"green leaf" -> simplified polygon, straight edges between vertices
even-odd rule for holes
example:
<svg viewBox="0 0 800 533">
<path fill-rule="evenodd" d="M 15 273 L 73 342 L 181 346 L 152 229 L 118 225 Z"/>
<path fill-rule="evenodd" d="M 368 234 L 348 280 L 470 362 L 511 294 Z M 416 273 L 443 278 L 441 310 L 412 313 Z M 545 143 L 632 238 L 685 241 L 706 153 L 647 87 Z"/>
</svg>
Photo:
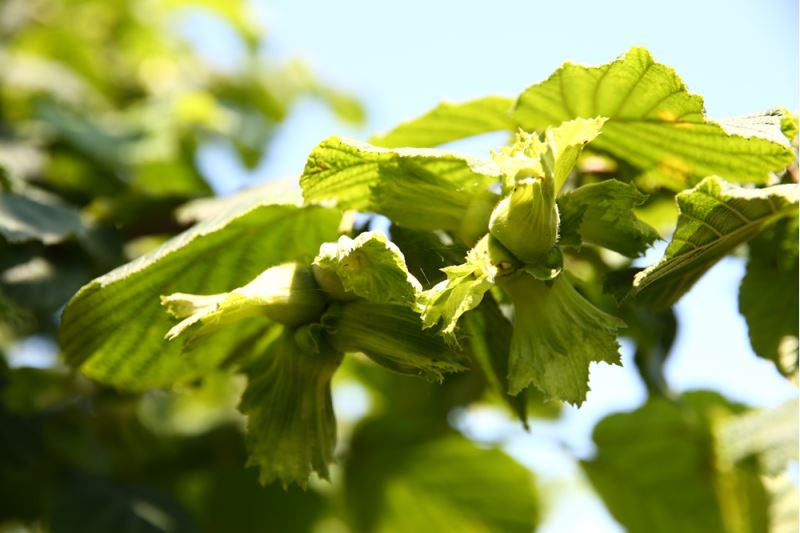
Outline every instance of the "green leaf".
<svg viewBox="0 0 800 533">
<path fill-rule="evenodd" d="M 763 472 L 769 475 L 776 475 L 785 470 L 790 461 L 799 459 L 798 448 L 798 399 L 792 399 L 773 409 L 764 409 L 743 414 L 726 421 L 719 429 L 720 455 L 732 464 L 757 455 Z"/>
<path fill-rule="evenodd" d="M 513 396 L 532 384 L 551 398 L 579 405 L 585 400 L 588 391 L 589 367 L 592 362 L 605 362 L 611 364 L 620 364 L 619 346 L 616 340 L 618 330 L 625 327 L 624 322 L 599 310 L 579 294 L 563 274 L 550 284 L 536 279 L 523 271 L 497 279 L 497 284 L 510 296 L 514 306 L 514 330 L 512 335 L 509 362 L 509 391 Z"/>
<path fill-rule="evenodd" d="M 247 283 L 266 268 L 291 260 L 311 261 L 321 243 L 336 239 L 340 215 L 339 211 L 314 206 L 272 205 L 256 202 L 238 206 L 179 235 L 155 250 L 89 283 L 74 296 L 63 312 L 60 339 L 65 359 L 92 378 L 124 388 L 139 389 L 168 386 L 200 376 L 220 363 L 237 343 L 242 333 L 237 325 L 218 333 L 214 341 L 182 355 L 180 343 L 167 343 L 162 339 L 171 326 L 170 320 L 159 304 L 159 296 L 179 292 L 195 294 L 224 292 Z"/>
<path fill-rule="evenodd" d="M 423 331 L 421 317 L 406 306 L 379 304 L 359 300 L 340 306 L 332 306 L 323 317 L 322 323 L 329 336 L 329 341 L 337 350 L 345 352 L 361 352 L 377 363 L 396 372 L 423 377 L 433 381 L 442 381 L 444 373 L 461 371 L 465 369 L 463 365 L 464 355 L 444 342 L 442 337 L 433 332 Z"/>
<path fill-rule="evenodd" d="M 793 184 L 772 186 L 762 189 L 749 189 L 733 186 L 717 177 L 707 177 L 694 188 L 675 195 L 680 212 L 675 233 L 660 262 L 635 275 L 632 292 L 642 302 L 657 308 L 666 308 L 674 303 L 714 264 L 737 246 L 753 238 L 770 224 L 783 217 L 797 216 L 798 186 Z"/>
<path fill-rule="evenodd" d="M 593 148 L 607 152 L 679 190 L 707 175 L 719 175 L 731 181 L 743 183 L 765 183 L 771 172 L 781 170 L 790 164 L 795 156 L 787 141 L 771 134 L 765 139 L 762 132 L 736 130 L 737 134 L 729 134 L 724 127 L 706 119 L 702 97 L 690 93 L 672 68 L 655 62 L 647 50 L 635 47 L 617 61 L 597 67 L 588 67 L 566 63 L 547 80 L 527 89 L 518 100 L 514 116 L 522 128 L 529 131 L 541 130 L 578 117 L 608 117 L 602 133 L 592 144 Z"/>
<path fill-rule="evenodd" d="M 337 242 L 323 244 L 318 255 L 314 261 L 314 266 L 334 273 L 340 282 L 344 291 L 375 303 L 397 304 L 415 307 L 417 294 L 422 288 L 418 280 L 408 272 L 402 252 L 380 232 L 364 232 L 354 239 L 342 235 Z"/>
<path fill-rule="evenodd" d="M 719 396 L 704 392 L 686 394 L 674 402 L 661 398 L 652 398 L 644 406 L 633 412 L 613 415 L 600 422 L 595 428 L 594 438 L 598 451 L 594 459 L 582 465 L 592 483 L 614 517 L 631 533 L 717 532 L 728 531 L 767 532 L 767 503 L 764 488 L 752 463 L 734 466 L 717 462 L 714 435 L 715 423 L 737 411 Z"/>
<path fill-rule="evenodd" d="M 420 117 L 404 122 L 385 134 L 373 136 L 369 142 L 375 145 L 389 148 L 402 147 L 432 147 L 457 140 L 485 133 L 504 130 L 511 131 L 515 128 L 510 114 L 514 103 L 513 99 L 501 97 L 491 96 L 462 103 L 443 102 L 433 109 Z"/>
<path fill-rule="evenodd" d="M 309 351 L 307 346 L 300 346 L 295 330 L 286 329 L 261 357 L 245 370 L 248 376 L 248 385 L 241 400 L 240 409 L 248 418 L 246 441 L 249 453 L 248 465 L 260 467 L 259 481 L 264 485 L 278 479 L 285 487 L 292 483 L 305 487 L 312 470 L 323 479 L 328 479 L 328 466 L 333 460 L 333 454 L 336 443 L 336 422 L 333 411 L 330 382 L 343 356 L 324 342 L 316 343 L 317 352 Z"/>
<path fill-rule="evenodd" d="M 413 434 L 419 430 L 394 419 L 385 418 L 369 421 L 361 425 L 354 434 L 349 458 L 345 470 L 345 490 L 352 523 L 356 533 L 415 533 L 421 531 L 464 533 L 492 532 L 517 533 L 530 532 L 535 528 L 539 517 L 537 497 L 532 474 L 499 450 L 479 448 L 461 436 L 450 433 L 426 438 Z"/>
<path fill-rule="evenodd" d="M 504 147 L 493 154 L 494 160 L 504 175 L 506 188 L 511 188 L 516 180 L 532 177 L 549 177 L 552 181 L 554 195 L 559 192 L 569 176 L 584 145 L 594 140 L 600 133 L 606 119 L 602 117 L 588 119 L 580 118 L 562 123 L 554 127 L 548 127 L 540 138 L 538 134 L 519 131 L 513 144 L 509 147 Z"/>
<path fill-rule="evenodd" d="M 634 185 L 612 179 L 597 183 L 587 184 L 566 193 L 558 198 L 558 207 L 562 220 L 579 222 L 575 223 L 562 224 L 561 229 L 560 242 L 574 245 L 583 242 L 595 244 L 618 252 L 629 257 L 638 257 L 660 236 L 656 230 L 636 217 L 632 210 L 643 203 L 648 197 L 638 191 Z"/>
<path fill-rule="evenodd" d="M 462 315 L 478 306 L 486 293 L 493 285 L 498 272 L 490 245 L 490 237 L 486 236 L 472 249 L 467 254 L 465 263 L 440 269 L 447 275 L 447 279 L 420 294 L 420 302 L 423 306 L 422 319 L 425 328 L 430 328 L 441 323 L 442 333 L 449 336 L 453 335 L 459 319 Z"/>
<path fill-rule="evenodd" d="M 798 281 L 798 217 L 786 217 L 751 241 L 747 270 L 739 289 L 739 310 L 746 319 L 751 344 L 756 354 L 774 362 L 781 373 L 788 376 L 796 374 L 798 369 L 798 307 L 798 295 L 800 288 Z"/>
<path fill-rule="evenodd" d="M 172 316 L 183 320 L 167 332 L 167 339 L 172 340 L 191 329 L 189 336 L 193 343 L 219 329 L 239 320 L 255 316 L 263 316 L 285 325 L 296 326 L 317 321 L 321 315 L 325 305 L 325 301 L 314 278 L 310 268 L 294 263 L 285 263 L 266 270 L 244 286 L 226 293 L 203 295 L 177 293 L 161 297 L 162 304 Z"/>
<path fill-rule="evenodd" d="M 465 188 L 472 191 L 484 190 L 497 180 L 500 171 L 490 162 L 454 153 L 425 149 L 403 149 L 389 150 L 354 141 L 331 137 L 319 144 L 311 153 L 300 181 L 306 201 L 313 202 L 328 200 L 335 200 L 340 208 L 373 211 L 378 211 L 372 189 L 385 182 L 409 180 L 412 191 L 417 181 L 415 176 L 424 180 L 447 184 L 451 188 Z M 423 190 L 416 196 L 420 202 L 430 201 Z"/>
<path fill-rule="evenodd" d="M 9 193 L 0 193 L 0 235 L 9 242 L 15 243 L 33 240 L 37 240 L 47 245 L 59 243 L 70 237 L 83 236 L 86 230 L 78 210 L 65 204 L 48 194 L 36 192 L 29 188 L 25 194 Z"/>
</svg>

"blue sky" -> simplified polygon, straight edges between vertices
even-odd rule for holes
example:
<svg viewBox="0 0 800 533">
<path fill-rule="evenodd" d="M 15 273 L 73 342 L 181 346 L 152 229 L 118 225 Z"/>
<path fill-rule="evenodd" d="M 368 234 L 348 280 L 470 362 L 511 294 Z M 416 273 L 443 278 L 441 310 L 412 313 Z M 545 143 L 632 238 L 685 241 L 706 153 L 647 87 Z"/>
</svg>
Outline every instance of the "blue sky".
<svg viewBox="0 0 800 533">
<path fill-rule="evenodd" d="M 704 95 L 709 116 L 720 118 L 757 112 L 779 105 L 798 111 L 798 3 L 792 0 L 561 1 L 410 1 L 390 3 L 343 0 L 336 2 L 300 2 L 296 0 L 277 0 L 256 5 L 270 31 L 267 49 L 272 56 L 305 58 L 322 79 L 359 94 L 369 113 L 366 127 L 358 131 L 341 126 L 319 103 L 304 102 L 281 128 L 270 158 L 252 174 L 240 170 L 231 154 L 219 146 L 204 153 L 203 162 L 223 192 L 260 180 L 296 175 L 302 170 L 307 153 L 322 139 L 334 133 L 362 139 L 426 111 L 442 99 L 457 101 L 492 94 L 512 96 L 544 79 L 565 60 L 596 65 L 613 59 L 635 44 L 649 48 L 657 60 L 674 67 L 692 91 Z M 736 290 L 745 268 L 742 259 L 727 258 L 714 268 L 677 306 L 681 329 L 665 372 L 671 386 L 678 390 L 711 388 L 747 404 L 771 406 L 798 395 L 796 389 L 778 376 L 770 364 L 755 357 L 750 350 L 745 325 L 737 311 Z M 577 530 L 599 532 L 619 530 L 588 489 L 571 455 L 591 455 L 591 427 L 609 412 L 635 408 L 644 398 L 644 390 L 633 369 L 599 366 L 592 369 L 592 392 L 582 410 L 567 410 L 563 422 L 535 424 L 531 436 L 508 428 L 495 414 L 479 411 L 464 414 L 457 424 L 470 435 L 491 440 L 502 434 L 508 450 L 539 473 L 541 479 L 560 488 L 543 531 Z M 206 39 L 208 49 L 230 63 L 231 45 Z M 499 138 L 491 136 L 463 146 L 471 152 L 487 150 Z M 657 260 L 663 246 L 646 257 L 645 265 Z M 630 361 L 630 347 L 623 347 L 624 359 Z"/>
</svg>

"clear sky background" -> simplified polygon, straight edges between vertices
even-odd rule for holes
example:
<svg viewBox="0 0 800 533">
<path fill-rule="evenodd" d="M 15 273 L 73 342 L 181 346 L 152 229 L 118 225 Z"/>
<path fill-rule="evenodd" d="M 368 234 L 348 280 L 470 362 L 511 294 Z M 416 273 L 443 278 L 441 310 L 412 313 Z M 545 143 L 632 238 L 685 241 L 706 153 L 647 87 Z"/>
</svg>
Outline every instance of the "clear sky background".
<svg viewBox="0 0 800 533">
<path fill-rule="evenodd" d="M 358 94 L 368 109 L 368 124 L 360 131 L 341 126 L 319 103 L 302 102 L 280 130 L 270 156 L 253 174 L 240 168 L 231 152 L 220 144 L 205 150 L 202 161 L 220 193 L 228 192 L 258 181 L 298 175 L 312 146 L 332 133 L 362 139 L 424 112 L 443 99 L 457 101 L 493 94 L 512 96 L 547 77 L 565 60 L 588 64 L 607 63 L 634 45 L 647 46 L 657 60 L 674 67 L 692 91 L 704 95 L 709 115 L 720 118 L 757 112 L 779 105 L 798 111 L 798 5 L 797 0 L 555 1 L 438 1 L 370 2 L 355 0 L 324 2 L 278 0 L 256 4 L 270 32 L 267 50 L 271 58 L 304 57 L 321 78 Z M 559 423 L 533 423 L 531 435 L 523 433 L 491 411 L 468 412 L 457 418 L 457 425 L 473 438 L 502 442 L 513 455 L 536 471 L 541 481 L 552 488 L 551 510 L 542 530 L 547 532 L 574 531 L 606 532 L 620 530 L 592 494 L 572 457 L 592 455 L 591 427 L 610 412 L 635 408 L 644 400 L 644 389 L 632 367 L 593 367 L 589 399 L 580 410 L 568 409 Z M 751 405 L 773 406 L 797 395 L 797 390 L 751 352 L 744 323 L 737 311 L 737 288 L 744 271 L 743 260 L 731 258 L 722 261 L 678 304 L 679 334 L 665 372 L 675 390 L 709 388 Z M 207 21 L 197 21 L 188 30 L 225 68 L 236 68 L 236 45 Z M 472 152 L 486 150 L 497 136 L 464 146 Z M 645 257 L 644 264 L 656 262 L 664 246 Z M 625 362 L 630 362 L 630 347 L 623 348 Z M 336 407 L 349 408 L 341 397 Z"/>
</svg>

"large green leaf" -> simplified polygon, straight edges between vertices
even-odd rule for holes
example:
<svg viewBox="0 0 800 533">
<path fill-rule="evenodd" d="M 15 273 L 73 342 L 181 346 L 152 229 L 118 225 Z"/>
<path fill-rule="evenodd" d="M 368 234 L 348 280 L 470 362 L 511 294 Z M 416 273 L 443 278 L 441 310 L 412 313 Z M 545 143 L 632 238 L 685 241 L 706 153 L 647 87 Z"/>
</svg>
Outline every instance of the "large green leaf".
<svg viewBox="0 0 800 533">
<path fill-rule="evenodd" d="M 567 62 L 547 80 L 529 88 L 520 96 L 514 114 L 521 127 L 529 131 L 544 129 L 578 117 L 608 117 L 602 135 L 593 142 L 592 147 L 609 153 L 679 189 L 707 175 L 719 175 L 733 182 L 766 182 L 770 172 L 784 169 L 795 158 L 790 145 L 780 134 L 780 122 L 767 129 L 771 132 L 777 128 L 777 135 L 765 134 L 763 120 L 757 121 L 761 127 L 744 127 L 745 119 L 731 124 L 729 134 L 725 126 L 706 120 L 702 97 L 689 93 L 683 82 L 670 67 L 655 62 L 645 48 L 632 48 L 628 53 L 614 62 L 597 67 L 587 67 Z"/>
<path fill-rule="evenodd" d="M 535 528 L 539 514 L 535 488 L 531 474 L 499 450 L 479 448 L 461 436 L 449 434 L 426 438 L 418 436 L 419 426 L 413 427 L 401 420 L 387 418 L 369 421 L 358 428 L 352 442 L 350 456 L 345 468 L 345 489 L 355 532 L 415 533 L 425 531 L 463 533 L 494 532 L 501 533 L 530 532 Z"/>
<path fill-rule="evenodd" d="M 784 375 L 796 374 L 798 367 L 798 295 L 800 288 L 798 281 L 798 217 L 786 217 L 751 241 L 747 270 L 739 289 L 739 310 L 746 319 L 751 344 L 756 354 L 773 361 Z"/>
<path fill-rule="evenodd" d="M 310 154 L 300 182 L 306 200 L 314 202 L 334 199 L 341 208 L 378 211 L 372 190 L 383 183 L 397 181 L 400 187 L 405 179 L 412 188 L 421 181 L 435 184 L 444 183 L 451 189 L 483 190 L 497 180 L 500 171 L 490 162 L 454 153 L 427 149 L 403 149 L 389 150 L 354 141 L 331 137 L 319 144 Z M 416 196 L 411 193 L 420 202 L 429 202 L 427 190 L 420 190 Z"/>
<path fill-rule="evenodd" d="M 633 412 L 613 415 L 600 422 L 593 433 L 598 450 L 596 458 L 582 464 L 592 483 L 615 518 L 631 533 L 718 532 L 767 532 L 767 504 L 765 492 L 753 462 L 733 466 L 717 461 L 714 432 L 715 422 L 737 411 L 721 398 L 711 393 L 690 393 L 673 402 L 662 398 L 652 398 L 644 406 Z"/>
<path fill-rule="evenodd" d="M 560 243 L 577 244 L 584 242 L 600 245 L 630 257 L 636 257 L 642 254 L 659 236 L 656 230 L 636 217 L 632 209 L 645 201 L 647 196 L 638 191 L 635 186 L 614 179 L 585 185 L 564 194 L 558 198 L 558 207 L 562 221 L 559 238 Z M 564 223 L 572 220 L 571 224 Z"/>
<path fill-rule="evenodd" d="M 707 177 L 692 189 L 680 193 L 675 197 L 680 211 L 676 229 L 662 259 L 656 264 L 637 274 L 633 282 L 633 292 L 643 303 L 659 308 L 671 306 L 714 264 L 737 246 L 753 238 L 770 224 L 783 217 L 797 216 L 798 186 L 793 184 L 772 186 L 762 189 L 750 189 L 733 186 L 717 177 Z"/>
<path fill-rule="evenodd" d="M 163 338 L 173 324 L 159 303 L 159 296 L 176 292 L 193 293 L 216 293 L 225 292 L 245 284 L 266 268 L 286 261 L 297 260 L 311 261 L 322 242 L 336 239 L 340 216 L 339 211 L 315 206 L 271 205 L 256 202 L 238 206 L 179 235 L 155 250 L 89 283 L 76 294 L 64 310 L 60 335 L 63 352 L 68 362 L 81 368 L 90 377 L 122 387 L 136 389 L 170 385 L 199 376 L 222 361 L 243 332 L 236 325 L 219 333 L 214 340 L 182 355 L 180 343 L 166 343 Z"/>
<path fill-rule="evenodd" d="M 369 141 L 375 145 L 389 148 L 402 147 L 432 147 L 453 141 L 485 133 L 505 130 L 512 131 L 515 125 L 511 119 L 511 113 L 514 103 L 513 99 L 494 96 L 490 96 L 462 103 L 443 102 L 433 109 L 419 117 L 402 123 L 387 133 L 373 136 Z"/>
</svg>

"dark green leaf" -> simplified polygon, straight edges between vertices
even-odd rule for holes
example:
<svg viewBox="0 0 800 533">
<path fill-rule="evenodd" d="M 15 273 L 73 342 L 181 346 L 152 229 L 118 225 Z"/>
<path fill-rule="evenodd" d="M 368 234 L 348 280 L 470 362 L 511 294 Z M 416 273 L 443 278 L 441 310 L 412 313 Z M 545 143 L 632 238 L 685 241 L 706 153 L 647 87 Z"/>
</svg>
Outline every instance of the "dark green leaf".
<svg viewBox="0 0 800 533">
<path fill-rule="evenodd" d="M 46 194 L 30 191 L 30 194 L 0 193 L 0 234 L 8 241 L 13 243 L 31 240 L 37 240 L 47 245 L 58 243 L 70 237 L 82 236 L 86 231 L 78 210 L 61 202 L 56 198 Z"/>
</svg>

